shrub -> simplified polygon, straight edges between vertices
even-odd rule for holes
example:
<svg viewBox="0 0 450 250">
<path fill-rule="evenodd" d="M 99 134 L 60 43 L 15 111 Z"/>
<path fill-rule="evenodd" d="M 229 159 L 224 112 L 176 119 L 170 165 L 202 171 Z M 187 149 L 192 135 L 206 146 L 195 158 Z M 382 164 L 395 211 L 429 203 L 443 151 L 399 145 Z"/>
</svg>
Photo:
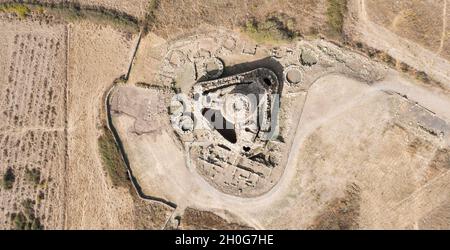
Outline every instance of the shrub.
<svg viewBox="0 0 450 250">
<path fill-rule="evenodd" d="M 329 35 L 336 37 L 342 37 L 343 33 L 343 29 L 345 14 L 347 11 L 347 0 L 328 0 L 328 5 L 326 14 L 327 16 L 327 22 L 329 29 Z"/>
<path fill-rule="evenodd" d="M 146 34 L 150 31 L 150 27 L 153 23 L 155 20 L 155 10 L 158 8 L 159 4 L 159 0 L 150 0 L 148 9 L 144 20 L 142 21 L 143 33 Z"/>
<path fill-rule="evenodd" d="M 417 80 L 421 81 L 425 83 L 429 83 L 430 81 L 430 79 L 426 73 L 422 71 L 417 71 L 415 74 Z"/>
<path fill-rule="evenodd" d="M 2 185 L 4 189 L 12 189 L 13 185 L 15 181 L 15 175 L 13 169 L 9 167 L 5 173 L 2 180 Z"/>
<path fill-rule="evenodd" d="M 23 18 L 24 18 L 31 12 L 29 8 L 26 5 L 22 4 L 15 3 L 11 3 L 9 4 L 5 4 L 1 6 L 0 7 L 0 12 L 13 13 L 15 13 L 18 17 Z"/>
<path fill-rule="evenodd" d="M 22 202 L 23 211 L 16 213 L 11 214 L 11 219 L 13 224 L 13 228 L 17 230 L 39 230 L 44 229 L 43 225 L 41 223 L 40 218 L 36 217 L 34 211 L 34 206 L 35 202 L 31 199 L 27 199 L 23 201 Z"/>
<path fill-rule="evenodd" d="M 403 72 L 409 72 L 411 70 L 410 67 L 410 66 L 403 62 L 399 62 L 397 68 Z"/>
<path fill-rule="evenodd" d="M 22 204 L 24 211 L 24 213 L 28 219 L 33 220 L 35 218 L 34 211 L 34 206 L 35 202 L 31 199 L 30 200 L 29 198 L 23 201 L 22 200 Z"/>
<path fill-rule="evenodd" d="M 111 179 L 114 186 L 127 186 L 129 180 L 126 166 L 120 154 L 120 152 L 112 134 L 107 127 L 104 127 L 104 131 L 102 135 L 98 138 L 99 149 L 103 164 Z"/>
<path fill-rule="evenodd" d="M 255 19 L 247 20 L 243 26 L 243 32 L 250 36 L 254 40 L 259 43 L 277 44 L 284 42 L 288 42 L 292 40 L 298 36 L 297 32 L 293 31 L 295 25 L 293 19 L 285 15 L 280 14 L 268 16 L 265 21 L 259 22 Z"/>
</svg>

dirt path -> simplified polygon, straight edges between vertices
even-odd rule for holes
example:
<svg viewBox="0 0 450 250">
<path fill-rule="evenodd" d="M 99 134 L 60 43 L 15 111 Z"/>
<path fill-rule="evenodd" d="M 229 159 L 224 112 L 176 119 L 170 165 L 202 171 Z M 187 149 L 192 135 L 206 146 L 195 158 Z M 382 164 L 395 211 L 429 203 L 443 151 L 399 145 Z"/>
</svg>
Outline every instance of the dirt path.
<svg viewBox="0 0 450 250">
<path fill-rule="evenodd" d="M 443 21 L 442 34 L 440 42 L 439 50 L 438 48 L 437 54 L 440 54 L 442 52 L 446 38 L 447 20 L 447 1 L 449 0 L 444 0 L 443 13 L 443 18 L 442 16 Z"/>
<path fill-rule="evenodd" d="M 433 208 L 437 207 L 448 198 L 448 192 L 450 188 L 450 171 L 447 171 L 438 176 L 406 198 L 390 209 L 386 209 L 379 212 L 372 218 L 371 225 L 374 225 L 378 228 L 394 229 L 407 228 L 412 226 L 417 227 L 419 220 L 433 210 Z"/>
</svg>

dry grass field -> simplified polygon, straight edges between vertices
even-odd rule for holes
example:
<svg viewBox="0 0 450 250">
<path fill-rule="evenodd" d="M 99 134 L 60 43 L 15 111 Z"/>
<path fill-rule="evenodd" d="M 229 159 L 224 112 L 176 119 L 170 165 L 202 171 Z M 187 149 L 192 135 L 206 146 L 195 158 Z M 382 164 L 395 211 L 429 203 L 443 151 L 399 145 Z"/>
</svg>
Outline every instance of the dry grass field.
<svg viewBox="0 0 450 250">
<path fill-rule="evenodd" d="M 0 229 L 286 229 L 352 229 L 381 228 L 448 229 L 450 225 L 450 183 L 449 98 L 444 89 L 432 88 L 394 71 L 396 65 L 401 71 L 402 61 L 413 72 L 428 73 L 440 81 L 450 78 L 450 0 L 246 0 L 128 0 L 69 0 L 90 9 L 81 16 L 76 7 L 61 4 L 64 0 L 40 0 L 34 5 L 3 5 L 12 1 L 0 0 L 0 174 Z M 174 135 L 166 113 L 151 117 L 164 119 L 165 129 L 140 137 L 130 129 L 134 120 L 127 116 L 113 119 L 133 168 L 135 180 L 141 184 L 139 191 L 150 197 L 143 199 L 133 186 L 113 136 L 106 128 L 105 96 L 115 83 L 138 88 L 160 83 L 155 77 L 164 66 L 166 53 L 175 40 L 194 34 L 203 34 L 213 30 L 226 30 L 242 39 L 245 48 L 251 44 L 273 56 L 288 44 L 297 44 L 294 50 L 307 51 L 310 47 L 294 43 L 302 38 L 311 41 L 319 37 L 339 43 L 355 37 L 368 46 L 377 48 L 393 69 L 376 64 L 387 72 L 384 78 L 368 84 L 354 74 L 373 72 L 360 62 L 372 61 L 366 57 L 362 59 L 339 46 L 322 46 L 310 55 L 330 73 L 337 64 L 349 71 L 317 77 L 303 92 L 286 94 L 304 100 L 298 124 L 292 132 L 294 136 L 286 170 L 275 189 L 253 199 L 237 199 L 222 193 L 193 176 L 186 164 L 186 153 Z M 316 68 L 303 65 L 302 74 L 307 78 Z M 40 7 L 39 3 L 57 3 L 59 7 Z M 288 61 L 302 64 L 298 57 Z M 125 78 L 131 68 L 131 78 Z"/>
<path fill-rule="evenodd" d="M 393 1 L 385 0 L 380 1 L 370 0 L 364 0 L 366 11 L 368 16 L 371 21 L 392 32 L 398 36 L 406 39 L 419 45 L 428 50 L 432 53 L 441 56 L 447 60 L 450 60 L 450 2 L 447 0 L 428 0 L 424 1 L 416 0 Z"/>
<path fill-rule="evenodd" d="M 1 93 L 0 136 L 1 153 L 0 162 L 0 170 L 2 175 L 10 168 L 16 178 L 9 189 L 4 184 L 0 191 L 1 209 L 1 227 L 24 228 L 39 224 L 49 228 L 62 228 L 64 224 L 65 208 L 65 176 L 67 164 L 67 145 L 66 134 L 67 104 L 66 99 L 67 81 L 66 74 L 67 28 L 62 25 L 40 25 L 39 23 L 1 20 L 0 38 L 1 48 L 0 54 L 2 59 L 0 93 Z"/>
<path fill-rule="evenodd" d="M 55 4 L 59 4 L 65 2 L 78 3 L 81 5 L 89 7 L 95 7 L 93 8 L 99 7 L 108 9 L 112 9 L 117 11 L 126 13 L 137 18 L 142 19 L 144 18 L 148 8 L 149 4 L 149 0 L 67 0 L 43 0 L 31 1 L 25 0 L 24 2 L 47 3 Z M 0 0 L 0 3 L 15 2 L 10 0 Z"/>
<path fill-rule="evenodd" d="M 446 56 L 450 56 L 450 52 L 443 50 L 442 44 L 444 44 L 448 37 L 447 33 L 450 31 L 450 27 L 446 27 L 447 18 L 446 13 L 447 5 L 446 0 L 404 0 L 400 1 L 382 0 L 366 0 L 367 12 L 371 20 L 378 24 L 383 26 L 400 36 L 411 40 L 418 43 L 428 49 L 438 53 L 442 52 Z"/>
<path fill-rule="evenodd" d="M 104 94 L 116 78 L 126 73 L 132 54 L 132 49 L 136 42 L 136 35 L 131 39 L 127 39 L 127 34 L 109 28 L 93 26 L 85 22 L 78 25 L 71 26 L 70 30 L 69 63 L 68 75 L 70 96 L 68 101 L 69 109 L 69 137 L 68 141 L 69 149 L 69 160 L 67 173 L 68 189 L 68 197 L 67 204 L 68 210 L 66 228 L 134 228 L 140 225 L 149 228 L 162 228 L 170 212 L 170 208 L 157 203 L 147 202 L 140 202 L 132 190 L 127 187 L 115 187 L 102 164 L 98 149 L 98 137 L 102 134 L 104 121 L 103 107 L 104 103 Z M 145 218 L 146 211 L 154 211 L 159 211 L 150 221 Z M 101 69 L 96 65 L 102 65 Z"/>
<path fill-rule="evenodd" d="M 230 29 L 241 29 L 251 34 L 255 28 L 259 28 L 259 32 L 258 36 L 264 36 L 264 33 L 271 33 L 275 29 L 291 35 L 315 35 L 327 29 L 326 19 L 327 1 L 322 0 L 318 1 L 308 0 L 285 0 L 279 1 L 269 0 L 259 1 L 255 0 L 245 1 L 234 0 L 216 1 L 200 0 L 202 1 L 188 0 L 177 1 L 173 0 L 167 0 L 165 1 L 158 1 L 158 3 L 153 11 L 154 21 L 151 28 L 156 34 L 165 38 L 173 38 L 181 34 L 193 32 L 200 26 L 207 25 L 218 27 L 224 27 Z M 280 35 L 275 33 L 270 36 Z"/>
<path fill-rule="evenodd" d="M 120 11 L 136 17 L 142 19 L 145 17 L 150 1 L 146 0 L 78 0 L 79 4 L 90 6 L 100 6 Z"/>
<path fill-rule="evenodd" d="M 116 78 L 126 73 L 137 37 L 107 26 L 100 26 L 81 21 L 74 24 L 47 25 L 36 21 L 25 21 L 18 19 L 1 19 L 1 57 L 8 59 L 1 66 L 2 77 L 0 86 L 2 111 L 1 115 L 0 130 L 1 153 L 0 170 L 2 186 L 0 190 L 1 208 L 1 228 L 53 228 L 163 228 L 168 217 L 171 213 L 171 208 L 160 204 L 141 200 L 129 184 L 122 187 L 115 187 L 102 164 L 98 146 L 98 137 L 101 135 L 105 117 L 103 113 L 104 93 L 112 84 Z M 96 65 L 103 65 L 99 70 Z"/>
</svg>

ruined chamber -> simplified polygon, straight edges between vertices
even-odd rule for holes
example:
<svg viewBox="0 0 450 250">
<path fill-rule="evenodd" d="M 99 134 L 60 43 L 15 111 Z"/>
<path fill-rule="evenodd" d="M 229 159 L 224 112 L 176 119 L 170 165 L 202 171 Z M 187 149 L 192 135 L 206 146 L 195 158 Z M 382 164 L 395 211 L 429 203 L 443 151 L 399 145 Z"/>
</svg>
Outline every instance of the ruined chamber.
<svg viewBox="0 0 450 250">
<path fill-rule="evenodd" d="M 281 144 L 279 133 L 280 92 L 281 86 L 277 76 L 272 70 L 265 68 L 258 68 L 250 71 L 212 80 L 196 82 L 189 96 L 179 95 L 173 99 L 170 109 L 171 113 L 171 121 L 178 135 L 186 147 L 188 156 L 188 166 L 195 168 L 206 181 L 219 190 L 228 194 L 245 197 L 257 196 L 270 190 L 275 184 L 282 172 L 280 168 L 281 154 L 275 148 Z M 218 76 L 221 72 L 215 72 L 211 77 Z"/>
</svg>

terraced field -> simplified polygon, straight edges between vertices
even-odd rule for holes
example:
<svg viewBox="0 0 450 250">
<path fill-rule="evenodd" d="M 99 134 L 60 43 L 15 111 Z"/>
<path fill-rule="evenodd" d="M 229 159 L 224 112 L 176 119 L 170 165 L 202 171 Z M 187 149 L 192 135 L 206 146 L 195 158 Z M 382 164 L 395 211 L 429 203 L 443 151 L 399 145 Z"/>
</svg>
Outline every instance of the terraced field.
<svg viewBox="0 0 450 250">
<path fill-rule="evenodd" d="M 95 8 L 100 8 L 111 9 L 128 14 L 137 18 L 143 19 L 147 11 L 147 7 L 149 6 L 150 1 L 146 0 L 67 0 L 47 0 L 27 1 L 20 1 L 22 2 L 26 2 L 49 3 L 53 4 L 70 3 L 78 3 L 84 6 Z M 13 2 L 10 0 L 0 0 L 0 3 Z"/>
<path fill-rule="evenodd" d="M 38 0 L 0 1 L 0 229 L 300 229 L 387 229 L 423 228 L 440 229 L 449 228 L 450 128 L 449 98 L 450 60 L 450 0 L 267 0 L 219 0 Z M 281 114 L 275 117 L 280 134 L 266 155 L 259 147 L 235 146 L 232 139 L 201 151 L 205 156 L 203 170 L 197 171 L 194 151 L 188 151 L 179 136 L 185 136 L 186 142 L 201 142 L 205 135 L 197 132 L 190 134 L 189 115 L 178 120 L 168 116 L 173 107 L 168 101 L 174 93 L 181 92 L 196 99 L 194 92 L 206 75 L 225 78 L 255 68 L 272 68 L 280 84 Z M 267 189 L 250 196 L 240 195 L 243 185 L 251 186 L 256 174 L 269 184 Z M 221 190 L 222 186 L 236 186 L 234 193 Z M 233 106 L 237 113 L 246 99 L 233 98 L 244 102 Z M 220 169 L 235 164 L 220 176 Z M 235 91 L 253 92 L 241 86 Z M 225 155 L 239 155 L 232 161 Z M 279 176 L 270 180 L 269 173 Z"/>
</svg>

